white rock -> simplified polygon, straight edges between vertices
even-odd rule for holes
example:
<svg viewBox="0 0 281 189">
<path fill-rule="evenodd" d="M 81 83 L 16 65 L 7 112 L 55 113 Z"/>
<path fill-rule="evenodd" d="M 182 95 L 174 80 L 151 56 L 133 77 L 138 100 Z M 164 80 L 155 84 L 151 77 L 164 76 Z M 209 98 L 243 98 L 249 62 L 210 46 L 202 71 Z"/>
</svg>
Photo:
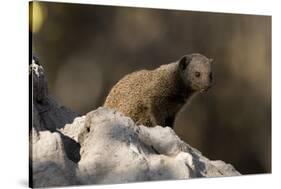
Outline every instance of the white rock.
<svg viewBox="0 0 281 189">
<path fill-rule="evenodd" d="M 56 132 L 52 133 L 48 131 L 41 131 L 36 139 L 32 143 L 31 147 L 32 167 L 32 178 L 34 187 L 58 186 L 66 186 L 76 184 L 78 183 L 75 175 L 76 169 L 76 165 L 66 157 L 66 156 L 60 135 Z"/>
</svg>

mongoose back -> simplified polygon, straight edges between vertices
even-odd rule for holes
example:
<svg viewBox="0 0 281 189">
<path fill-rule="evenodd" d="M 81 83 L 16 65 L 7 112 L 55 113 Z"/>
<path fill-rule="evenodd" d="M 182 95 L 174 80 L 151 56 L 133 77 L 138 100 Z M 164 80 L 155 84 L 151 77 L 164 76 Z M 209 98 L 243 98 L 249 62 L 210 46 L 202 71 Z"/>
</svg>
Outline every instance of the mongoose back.
<svg viewBox="0 0 281 189">
<path fill-rule="evenodd" d="M 150 127 L 158 125 L 163 126 L 168 126 L 173 128 L 175 117 L 179 111 L 187 102 L 190 98 L 199 92 L 205 91 L 211 87 L 212 79 L 211 60 L 200 54 L 190 54 L 184 56 L 177 61 L 172 63 L 163 65 L 156 69 L 152 70 L 145 70 L 137 71 L 127 75 L 118 82 L 111 90 L 105 101 L 104 106 L 115 109 L 132 118 L 137 124 L 141 124 Z"/>
</svg>

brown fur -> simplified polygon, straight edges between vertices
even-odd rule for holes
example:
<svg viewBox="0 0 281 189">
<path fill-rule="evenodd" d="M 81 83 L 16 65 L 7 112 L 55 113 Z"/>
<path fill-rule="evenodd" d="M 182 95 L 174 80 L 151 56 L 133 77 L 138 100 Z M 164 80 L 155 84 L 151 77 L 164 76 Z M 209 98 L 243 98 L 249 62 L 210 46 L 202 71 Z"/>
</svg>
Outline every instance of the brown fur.
<svg viewBox="0 0 281 189">
<path fill-rule="evenodd" d="M 175 117 L 177 113 L 191 96 L 192 96 L 198 91 L 204 90 L 210 87 L 211 81 L 211 70 L 210 63 L 211 61 L 202 55 L 198 54 L 190 54 L 182 57 L 179 61 L 164 65 L 154 70 L 141 70 L 127 75 L 116 84 L 111 90 L 104 104 L 105 107 L 113 108 L 132 118 L 137 124 L 142 124 L 148 126 L 152 126 L 159 125 L 172 127 Z M 201 78 L 193 77 L 195 71 L 201 71 Z"/>
</svg>

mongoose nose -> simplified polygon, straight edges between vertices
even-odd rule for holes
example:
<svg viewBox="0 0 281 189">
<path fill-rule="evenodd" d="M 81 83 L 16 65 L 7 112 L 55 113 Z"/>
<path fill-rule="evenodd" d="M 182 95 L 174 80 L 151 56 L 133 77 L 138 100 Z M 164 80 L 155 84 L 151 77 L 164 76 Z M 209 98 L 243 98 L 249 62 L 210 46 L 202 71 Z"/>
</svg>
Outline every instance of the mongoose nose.
<svg viewBox="0 0 281 189">
<path fill-rule="evenodd" d="M 207 92 L 212 86 L 211 82 L 209 85 L 208 85 L 204 88 L 199 91 L 201 92 Z"/>
</svg>

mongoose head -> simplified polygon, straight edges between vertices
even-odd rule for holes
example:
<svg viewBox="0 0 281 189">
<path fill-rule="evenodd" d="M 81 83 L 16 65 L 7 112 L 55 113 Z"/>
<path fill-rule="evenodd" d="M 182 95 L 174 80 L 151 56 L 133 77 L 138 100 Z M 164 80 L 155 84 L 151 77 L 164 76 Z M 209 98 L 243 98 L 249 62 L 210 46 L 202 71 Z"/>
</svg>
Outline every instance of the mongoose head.
<svg viewBox="0 0 281 189">
<path fill-rule="evenodd" d="M 198 91 L 202 92 L 207 90 L 211 87 L 212 83 L 212 78 L 213 80 L 211 65 L 212 67 L 212 59 L 209 59 L 204 56 L 200 54 L 190 54 L 182 57 L 179 61 L 179 65 L 180 75 L 185 85 L 186 86 L 193 91 Z"/>
</svg>

